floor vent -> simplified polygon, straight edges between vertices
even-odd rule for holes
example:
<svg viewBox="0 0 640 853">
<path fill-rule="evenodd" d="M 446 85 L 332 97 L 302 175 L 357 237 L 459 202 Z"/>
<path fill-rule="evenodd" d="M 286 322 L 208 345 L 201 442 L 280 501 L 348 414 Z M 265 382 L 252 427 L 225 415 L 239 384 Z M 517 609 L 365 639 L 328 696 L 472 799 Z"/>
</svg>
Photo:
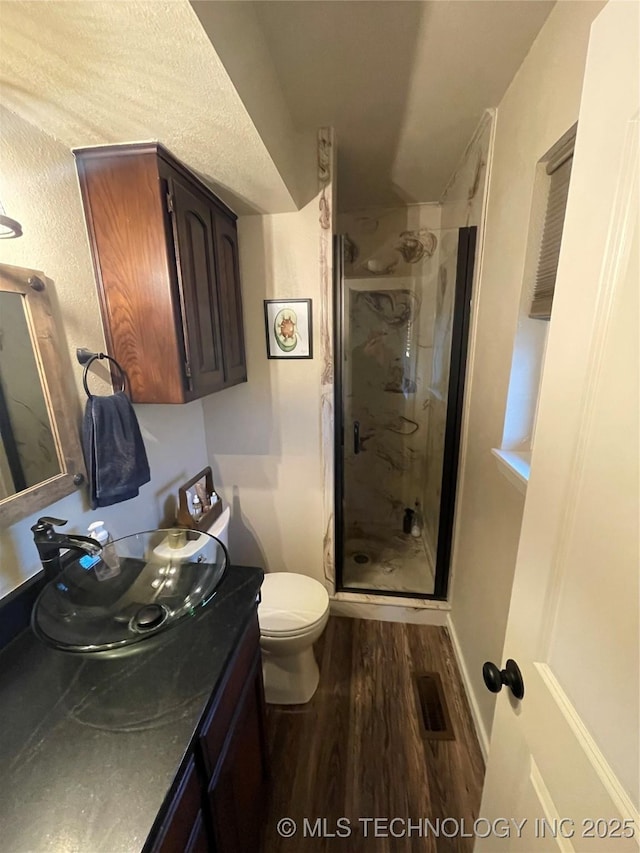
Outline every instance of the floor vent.
<svg viewBox="0 0 640 853">
<path fill-rule="evenodd" d="M 356 553 L 353 558 L 356 563 L 361 564 L 367 564 L 370 560 L 369 556 L 363 553 Z"/>
<path fill-rule="evenodd" d="M 422 733 L 424 737 L 432 739 L 454 740 L 455 738 L 446 702 L 441 678 L 438 672 L 430 672 L 414 676 L 418 709 L 423 726 Z"/>
</svg>

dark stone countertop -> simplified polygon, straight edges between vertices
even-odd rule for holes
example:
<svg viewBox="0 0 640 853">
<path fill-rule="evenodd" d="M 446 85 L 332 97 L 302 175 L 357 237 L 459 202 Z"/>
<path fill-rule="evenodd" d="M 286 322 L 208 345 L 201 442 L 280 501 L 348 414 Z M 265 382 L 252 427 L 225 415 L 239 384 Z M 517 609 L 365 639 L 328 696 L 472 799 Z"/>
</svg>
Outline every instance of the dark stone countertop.
<svg viewBox="0 0 640 853">
<path fill-rule="evenodd" d="M 254 610 L 263 575 L 260 569 L 230 567 L 212 601 L 201 613 L 168 632 L 166 644 L 122 659 L 94 660 L 58 652 L 41 644 L 29 629 L 22 631 L 0 654 L 0 851 L 8 853 L 136 853 L 141 850 L 188 751 L 206 707 Z"/>
</svg>

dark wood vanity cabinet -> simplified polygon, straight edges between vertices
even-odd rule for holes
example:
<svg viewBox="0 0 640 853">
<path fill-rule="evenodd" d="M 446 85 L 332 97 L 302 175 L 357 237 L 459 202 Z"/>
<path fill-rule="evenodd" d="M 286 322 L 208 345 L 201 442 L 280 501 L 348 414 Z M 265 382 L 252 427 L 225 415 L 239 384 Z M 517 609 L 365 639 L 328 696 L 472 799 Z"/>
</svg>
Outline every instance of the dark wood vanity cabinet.
<svg viewBox="0 0 640 853">
<path fill-rule="evenodd" d="M 201 805 L 201 786 L 194 759 L 192 756 L 180 780 L 177 792 L 168 809 L 168 813 L 155 844 L 151 849 L 160 853 L 176 853 L 176 851 L 186 851 L 207 850 L 207 837 Z"/>
<path fill-rule="evenodd" d="M 260 848 L 268 789 L 268 758 L 258 622 L 254 619 L 245 633 L 200 728 L 197 742 L 175 789 L 175 794 L 165 810 L 165 817 L 154 837 L 144 849 L 157 853 L 177 853 L 182 850 L 191 853 L 258 853 Z"/>
<path fill-rule="evenodd" d="M 134 403 L 183 403 L 247 380 L 235 215 L 190 171 L 158 143 L 107 146 L 74 150 L 109 351 L 126 370 Z"/>
</svg>

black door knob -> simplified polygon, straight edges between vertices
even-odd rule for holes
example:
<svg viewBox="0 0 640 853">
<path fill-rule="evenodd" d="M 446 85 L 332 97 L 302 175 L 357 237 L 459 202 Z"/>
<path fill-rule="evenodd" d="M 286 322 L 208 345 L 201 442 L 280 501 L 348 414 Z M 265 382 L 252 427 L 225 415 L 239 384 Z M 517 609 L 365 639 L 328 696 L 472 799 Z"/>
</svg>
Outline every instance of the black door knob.
<svg viewBox="0 0 640 853">
<path fill-rule="evenodd" d="M 487 688 L 494 693 L 499 693 L 504 685 L 508 686 L 515 698 L 521 700 L 524 695 L 524 684 L 521 672 L 518 666 L 514 660 L 508 659 L 506 663 L 505 669 L 501 670 L 492 662 L 485 662 L 482 669 L 484 682 Z"/>
</svg>

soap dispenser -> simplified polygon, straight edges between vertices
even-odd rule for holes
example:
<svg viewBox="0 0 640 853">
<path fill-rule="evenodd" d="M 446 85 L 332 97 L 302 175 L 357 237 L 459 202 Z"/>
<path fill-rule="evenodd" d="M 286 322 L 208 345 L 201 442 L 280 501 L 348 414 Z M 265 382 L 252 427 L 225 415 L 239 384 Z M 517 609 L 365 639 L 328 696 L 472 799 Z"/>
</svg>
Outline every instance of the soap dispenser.
<svg viewBox="0 0 640 853">
<path fill-rule="evenodd" d="M 120 562 L 114 547 L 113 547 L 113 539 L 106 527 L 104 521 L 97 521 L 90 524 L 87 531 L 89 536 L 94 539 L 101 545 L 102 549 L 100 557 L 93 567 L 96 576 L 98 580 L 105 580 L 120 574 Z"/>
<path fill-rule="evenodd" d="M 89 536 L 97 541 L 103 548 L 113 540 L 105 525 L 104 521 L 99 520 L 94 522 L 89 525 L 87 531 Z"/>
</svg>

